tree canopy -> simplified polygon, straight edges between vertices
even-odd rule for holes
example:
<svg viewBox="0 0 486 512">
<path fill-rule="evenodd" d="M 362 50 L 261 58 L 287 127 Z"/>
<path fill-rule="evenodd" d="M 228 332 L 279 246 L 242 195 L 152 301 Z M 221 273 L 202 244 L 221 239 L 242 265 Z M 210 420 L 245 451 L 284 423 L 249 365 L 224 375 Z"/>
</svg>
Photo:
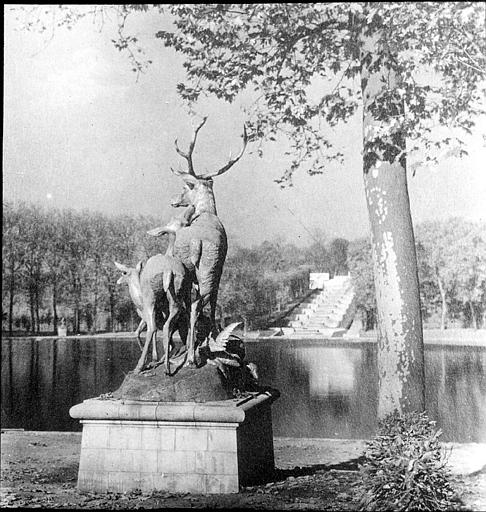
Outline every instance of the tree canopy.
<svg viewBox="0 0 486 512">
<path fill-rule="evenodd" d="M 465 152 L 460 132 L 470 133 L 478 114 L 483 113 L 486 71 L 485 4 L 480 2 L 342 2 L 338 3 L 204 4 L 137 4 L 92 6 L 83 10 L 78 6 L 61 5 L 53 12 L 46 8 L 22 8 L 22 25 L 29 30 L 49 31 L 56 27 L 71 27 L 83 17 L 90 16 L 100 24 L 114 15 L 118 29 L 113 42 L 120 51 L 127 52 L 133 70 L 140 74 L 151 63 L 137 37 L 130 33 L 130 15 L 153 10 L 164 15 L 163 27 L 171 20 L 171 27 L 158 30 L 155 35 L 165 45 L 183 54 L 187 80 L 178 85 L 179 92 L 192 108 L 200 95 L 212 95 L 232 102 L 245 90 L 252 100 L 247 112 L 249 134 L 252 140 L 271 141 L 280 135 L 289 136 L 291 162 L 281 178 L 281 183 L 291 183 L 293 173 L 300 167 L 313 174 L 323 172 L 329 160 L 343 158 L 338 148 L 333 148 L 332 135 L 335 125 L 347 120 L 360 111 L 362 85 L 360 79 L 363 63 L 363 35 L 373 34 L 375 45 L 384 53 L 372 66 L 386 65 L 396 78 L 374 99 L 373 110 L 389 129 L 395 127 L 409 142 L 408 155 L 421 148 L 427 150 L 415 165 L 437 161 L 441 149 L 447 149 L 446 155 L 460 155 Z M 404 157 L 399 143 L 389 153 L 395 160 Z M 406 104 L 403 113 L 389 107 L 398 99 Z M 378 131 L 373 138 L 383 144 L 386 136 Z"/>
</svg>

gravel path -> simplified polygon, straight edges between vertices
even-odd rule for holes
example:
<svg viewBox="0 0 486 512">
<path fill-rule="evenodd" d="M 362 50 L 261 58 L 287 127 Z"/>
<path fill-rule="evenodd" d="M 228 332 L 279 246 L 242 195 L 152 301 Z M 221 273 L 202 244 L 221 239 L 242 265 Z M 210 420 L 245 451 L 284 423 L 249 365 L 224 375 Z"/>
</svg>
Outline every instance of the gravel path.
<svg viewBox="0 0 486 512">
<path fill-rule="evenodd" d="M 179 495 L 168 493 L 156 493 L 145 495 L 139 493 L 119 494 L 91 494 L 76 490 L 76 483 L 80 449 L 81 433 L 2 431 L 1 440 L 1 486 L 0 507 L 103 509 L 167 508 L 241 508 L 275 510 L 357 510 L 358 506 L 355 489 L 358 482 L 357 465 L 366 443 L 360 440 L 275 438 L 275 450 L 276 472 L 272 481 L 264 485 L 243 488 L 240 493 L 232 495 Z M 454 476 L 454 484 L 462 501 L 458 503 L 457 509 L 478 511 L 486 509 L 486 445 L 473 444 L 469 445 L 447 445 L 453 449 L 449 461 Z"/>
</svg>

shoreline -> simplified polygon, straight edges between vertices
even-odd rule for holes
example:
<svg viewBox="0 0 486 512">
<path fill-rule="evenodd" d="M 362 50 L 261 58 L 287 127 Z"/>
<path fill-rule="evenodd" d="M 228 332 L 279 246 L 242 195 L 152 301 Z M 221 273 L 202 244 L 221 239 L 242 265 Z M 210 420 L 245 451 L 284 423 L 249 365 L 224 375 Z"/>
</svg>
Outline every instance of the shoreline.
<svg viewBox="0 0 486 512">
<path fill-rule="evenodd" d="M 457 346 L 486 347 L 486 329 L 450 329 L 442 331 L 439 329 L 424 329 L 424 345 L 447 346 Z M 342 337 L 318 336 L 311 336 L 301 337 L 289 335 L 274 336 L 259 336 L 257 331 L 252 331 L 244 339 L 245 343 L 257 343 L 260 341 L 317 341 L 321 340 L 341 344 L 349 344 L 377 343 L 375 335 L 358 336 L 344 334 Z M 61 336 L 49 335 L 41 336 L 37 335 L 33 336 L 10 336 L 2 334 L 2 341 L 41 341 L 64 340 L 111 339 L 135 339 L 134 332 L 113 332 L 111 333 L 83 334 Z"/>
</svg>

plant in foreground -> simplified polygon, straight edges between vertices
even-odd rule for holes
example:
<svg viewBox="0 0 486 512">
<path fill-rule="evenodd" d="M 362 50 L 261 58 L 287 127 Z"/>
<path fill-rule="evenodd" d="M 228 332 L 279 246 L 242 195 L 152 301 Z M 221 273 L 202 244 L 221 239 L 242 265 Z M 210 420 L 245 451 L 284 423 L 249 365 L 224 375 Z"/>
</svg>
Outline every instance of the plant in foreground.
<svg viewBox="0 0 486 512">
<path fill-rule="evenodd" d="M 442 432 L 435 428 L 435 422 L 430 420 L 425 413 L 410 413 L 401 415 L 396 411 L 380 422 L 377 436 L 367 443 L 364 462 L 360 467 L 360 509 L 368 511 L 388 510 L 399 511 L 421 510 L 426 511 L 439 511 L 457 508 L 456 497 L 449 480 L 450 474 L 446 466 L 446 456 L 441 447 L 438 439 Z"/>
</svg>

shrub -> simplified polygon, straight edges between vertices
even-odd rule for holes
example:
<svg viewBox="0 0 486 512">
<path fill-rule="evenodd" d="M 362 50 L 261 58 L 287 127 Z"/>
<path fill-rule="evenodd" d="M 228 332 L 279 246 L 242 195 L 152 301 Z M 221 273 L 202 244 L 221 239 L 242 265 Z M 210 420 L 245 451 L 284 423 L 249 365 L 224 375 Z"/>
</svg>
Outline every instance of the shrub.
<svg viewBox="0 0 486 512">
<path fill-rule="evenodd" d="M 370 511 L 388 510 L 399 511 L 422 510 L 427 512 L 453 509 L 455 494 L 449 482 L 449 471 L 445 468 L 446 458 L 438 439 L 442 431 L 435 429 L 435 422 L 431 421 L 425 413 L 411 413 L 403 415 L 394 412 L 380 422 L 378 432 L 375 438 L 368 442 L 364 457 L 364 462 L 360 467 L 360 509 Z"/>
</svg>

